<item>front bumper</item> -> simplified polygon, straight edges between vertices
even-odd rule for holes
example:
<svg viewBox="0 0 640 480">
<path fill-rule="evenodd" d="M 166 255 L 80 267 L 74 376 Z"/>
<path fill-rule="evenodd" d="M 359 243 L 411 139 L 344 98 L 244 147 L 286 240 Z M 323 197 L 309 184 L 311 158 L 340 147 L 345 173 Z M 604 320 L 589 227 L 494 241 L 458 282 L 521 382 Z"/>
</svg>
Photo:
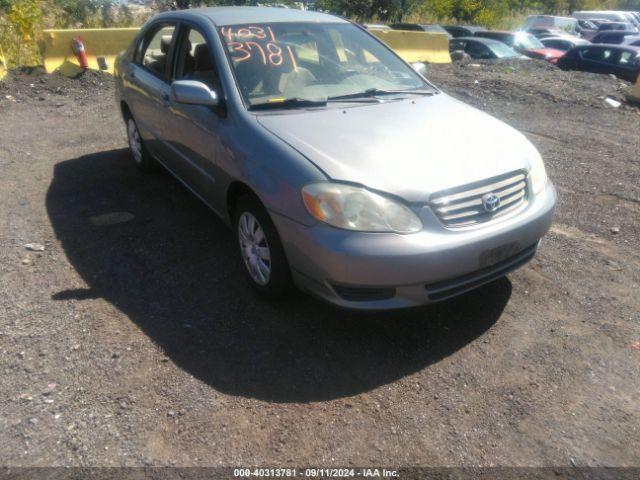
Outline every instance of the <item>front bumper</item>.
<svg viewBox="0 0 640 480">
<path fill-rule="evenodd" d="M 448 229 L 440 225 L 429 207 L 423 207 L 418 210 L 426 229 L 416 234 L 368 233 L 340 230 L 321 223 L 308 227 L 276 214 L 272 215 L 285 249 L 295 283 L 298 287 L 339 306 L 360 309 L 388 309 L 410 307 L 442 300 L 463 293 L 502 276 L 524 264 L 533 257 L 538 242 L 550 227 L 556 202 L 556 192 L 550 181 L 542 192 L 529 200 L 523 207 L 509 215 L 474 227 L 462 229 Z"/>
</svg>

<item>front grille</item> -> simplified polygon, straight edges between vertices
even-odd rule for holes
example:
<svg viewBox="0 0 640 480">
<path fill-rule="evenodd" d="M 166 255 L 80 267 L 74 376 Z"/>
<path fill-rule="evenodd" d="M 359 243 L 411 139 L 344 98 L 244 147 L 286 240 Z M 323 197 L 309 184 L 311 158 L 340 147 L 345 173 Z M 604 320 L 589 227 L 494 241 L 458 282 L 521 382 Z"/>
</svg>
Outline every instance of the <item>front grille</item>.
<svg viewBox="0 0 640 480">
<path fill-rule="evenodd" d="M 441 301 L 455 296 L 473 289 L 502 277 L 508 273 L 528 263 L 535 255 L 538 244 L 532 245 L 513 256 L 490 266 L 482 268 L 471 273 L 458 277 L 438 282 L 424 285 L 430 301 Z"/>
<path fill-rule="evenodd" d="M 464 227 L 488 221 L 516 209 L 526 201 L 526 176 L 524 172 L 517 171 L 483 181 L 435 193 L 429 198 L 429 204 L 442 223 L 447 227 Z M 499 206 L 493 211 L 488 211 L 483 204 L 483 196 L 491 193 L 495 195 L 500 199 Z"/>
<path fill-rule="evenodd" d="M 333 284 L 332 286 L 335 292 L 344 300 L 357 302 L 364 301 L 369 301 L 384 300 L 392 298 L 395 296 L 396 292 L 395 288 L 375 287 L 364 287 L 340 285 Z"/>
</svg>

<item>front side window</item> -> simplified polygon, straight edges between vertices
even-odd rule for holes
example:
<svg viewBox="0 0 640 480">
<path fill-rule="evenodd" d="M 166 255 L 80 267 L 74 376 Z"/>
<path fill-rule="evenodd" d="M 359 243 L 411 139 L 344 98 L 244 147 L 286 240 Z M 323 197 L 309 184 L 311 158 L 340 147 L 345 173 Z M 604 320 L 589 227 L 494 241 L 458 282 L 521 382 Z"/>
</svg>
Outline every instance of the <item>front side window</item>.
<svg viewBox="0 0 640 480">
<path fill-rule="evenodd" d="M 273 23 L 268 24 L 220 26 L 218 31 L 227 49 L 236 80 L 246 102 L 250 107 L 271 102 L 279 102 L 285 99 L 325 99 L 337 96 L 350 95 L 369 90 L 406 90 L 431 88 L 416 72 L 371 36 L 351 24 L 341 23 Z"/>
<path fill-rule="evenodd" d="M 136 57 L 137 62 L 153 73 L 164 78 L 166 69 L 170 47 L 172 43 L 175 30 L 174 25 L 165 25 L 151 31 L 144 37 L 140 45 L 139 51 Z"/>
<path fill-rule="evenodd" d="M 214 64 L 212 53 L 203 35 L 196 29 L 190 28 L 184 35 L 178 51 L 176 73 L 175 79 L 180 80 L 192 80 L 199 81 L 207 85 L 211 89 L 217 90 L 218 86 L 218 76 Z"/>
</svg>

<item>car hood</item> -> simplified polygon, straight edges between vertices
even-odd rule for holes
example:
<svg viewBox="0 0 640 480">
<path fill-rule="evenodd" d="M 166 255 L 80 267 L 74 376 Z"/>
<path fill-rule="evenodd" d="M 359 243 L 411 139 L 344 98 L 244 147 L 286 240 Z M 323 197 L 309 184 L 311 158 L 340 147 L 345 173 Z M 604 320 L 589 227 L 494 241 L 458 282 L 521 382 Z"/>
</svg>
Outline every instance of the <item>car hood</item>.
<svg viewBox="0 0 640 480">
<path fill-rule="evenodd" d="M 566 53 L 558 49 L 547 48 L 542 49 L 532 49 L 526 50 L 542 58 L 558 58 L 564 55 Z"/>
<path fill-rule="evenodd" d="M 258 115 L 258 123 L 297 150 L 320 169 L 331 179 L 361 184 L 371 189 L 399 196 L 410 202 L 426 201 L 431 193 L 481 180 L 520 169 L 528 169 L 537 151 L 523 135 L 500 121 L 444 94 L 428 97 L 417 97 L 347 108 L 331 108 Z"/>
</svg>

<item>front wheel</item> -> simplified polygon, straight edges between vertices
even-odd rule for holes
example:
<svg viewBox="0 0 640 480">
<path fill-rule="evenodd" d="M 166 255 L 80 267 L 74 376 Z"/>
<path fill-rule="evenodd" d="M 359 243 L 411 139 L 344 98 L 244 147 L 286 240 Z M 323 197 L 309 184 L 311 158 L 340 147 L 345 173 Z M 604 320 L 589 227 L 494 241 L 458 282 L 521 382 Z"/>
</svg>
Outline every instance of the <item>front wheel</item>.
<svg viewBox="0 0 640 480">
<path fill-rule="evenodd" d="M 131 115 L 127 115 L 125 120 L 127 129 L 127 136 L 130 149 L 133 159 L 140 170 L 147 172 L 152 171 L 156 169 L 156 164 L 154 160 L 146 149 L 135 121 Z"/>
<path fill-rule="evenodd" d="M 259 294 L 272 299 L 282 298 L 289 290 L 291 283 L 289 266 L 279 237 L 274 225 L 266 210 L 259 201 L 251 196 L 242 196 L 237 203 L 235 210 L 235 230 L 246 277 L 251 285 Z"/>
</svg>

